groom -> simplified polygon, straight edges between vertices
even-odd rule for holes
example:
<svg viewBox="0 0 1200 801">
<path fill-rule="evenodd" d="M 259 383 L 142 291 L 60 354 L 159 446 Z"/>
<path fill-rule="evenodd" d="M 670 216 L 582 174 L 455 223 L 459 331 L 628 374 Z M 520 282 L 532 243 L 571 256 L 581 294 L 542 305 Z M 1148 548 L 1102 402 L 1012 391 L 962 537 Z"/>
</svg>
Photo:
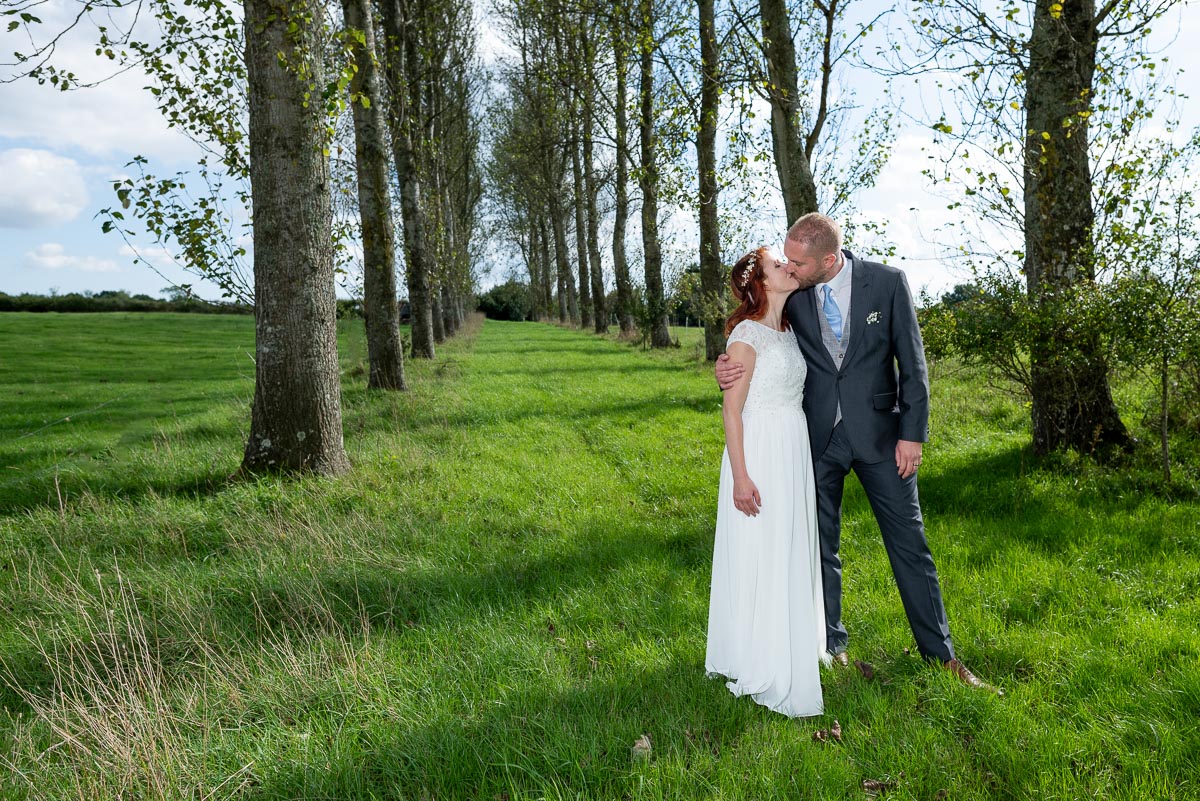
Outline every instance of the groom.
<svg viewBox="0 0 1200 801">
<path fill-rule="evenodd" d="M 877 519 L 902 602 L 920 653 L 928 660 L 936 660 L 969 686 L 997 691 L 973 675 L 955 656 L 935 566 L 925 536 L 917 488 L 917 470 L 922 460 L 922 443 L 928 439 L 929 391 L 922 340 L 912 300 L 903 272 L 885 265 L 862 260 L 843 250 L 840 226 L 832 218 L 814 213 L 799 218 L 788 231 L 783 253 L 801 286 L 787 301 L 785 312 L 807 363 L 804 400 L 815 472 L 828 648 L 837 664 L 848 665 L 847 632 L 841 620 L 842 587 L 839 551 L 842 496 L 845 476 L 852 469 L 859 478 Z M 715 373 L 723 390 L 732 385 L 745 369 L 722 354 Z"/>
</svg>

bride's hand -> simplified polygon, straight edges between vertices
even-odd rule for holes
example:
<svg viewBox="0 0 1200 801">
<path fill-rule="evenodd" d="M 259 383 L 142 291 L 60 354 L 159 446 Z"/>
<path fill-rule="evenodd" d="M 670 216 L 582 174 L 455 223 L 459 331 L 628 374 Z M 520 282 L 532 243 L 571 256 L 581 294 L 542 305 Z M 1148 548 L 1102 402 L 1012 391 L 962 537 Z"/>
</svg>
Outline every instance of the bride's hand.
<svg viewBox="0 0 1200 801">
<path fill-rule="evenodd" d="M 735 478 L 733 492 L 735 508 L 752 517 L 758 515 L 762 502 L 758 488 L 748 476 L 740 479 Z"/>
</svg>

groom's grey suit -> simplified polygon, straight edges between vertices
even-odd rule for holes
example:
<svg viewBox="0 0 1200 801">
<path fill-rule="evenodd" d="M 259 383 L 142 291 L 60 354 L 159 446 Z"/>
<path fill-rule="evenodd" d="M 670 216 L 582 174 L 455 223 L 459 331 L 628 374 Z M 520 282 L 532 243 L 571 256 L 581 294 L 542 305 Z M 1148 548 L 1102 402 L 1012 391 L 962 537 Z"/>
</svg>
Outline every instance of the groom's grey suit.
<svg viewBox="0 0 1200 801">
<path fill-rule="evenodd" d="M 847 634 L 841 620 L 840 520 L 844 478 L 851 469 L 859 477 L 878 522 L 901 598 L 920 653 L 928 658 L 945 662 L 955 658 L 934 561 L 926 540 L 914 474 L 900 479 L 894 455 L 898 439 L 924 443 L 928 439 L 929 391 L 923 345 L 911 295 L 902 271 L 882 264 L 856 259 L 848 250 L 843 253 L 852 262 L 849 319 L 839 343 L 819 306 L 816 288 L 796 291 L 789 297 L 785 310 L 808 366 L 804 400 L 815 470 L 828 648 L 834 653 L 846 650 Z"/>
</svg>

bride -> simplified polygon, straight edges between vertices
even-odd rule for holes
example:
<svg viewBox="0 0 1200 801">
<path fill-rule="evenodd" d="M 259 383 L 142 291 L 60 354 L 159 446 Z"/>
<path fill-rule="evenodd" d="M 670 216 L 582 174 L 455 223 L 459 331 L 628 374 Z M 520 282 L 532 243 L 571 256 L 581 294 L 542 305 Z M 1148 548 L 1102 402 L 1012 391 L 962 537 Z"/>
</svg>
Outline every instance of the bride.
<svg viewBox="0 0 1200 801">
<path fill-rule="evenodd" d="M 735 696 L 749 695 L 758 703 L 790 717 L 816 716 L 824 712 L 819 673 L 820 658 L 827 658 L 813 470 L 807 425 L 802 407 L 806 365 L 783 311 L 786 299 L 800 284 L 791 276 L 787 259 L 763 247 L 744 255 L 733 267 L 730 285 L 740 304 L 726 323 L 729 358 L 745 365 L 745 374 L 724 394 L 723 409 L 726 448 L 721 469 L 707 639 L 706 672 L 728 677 L 727 686 Z"/>
</svg>

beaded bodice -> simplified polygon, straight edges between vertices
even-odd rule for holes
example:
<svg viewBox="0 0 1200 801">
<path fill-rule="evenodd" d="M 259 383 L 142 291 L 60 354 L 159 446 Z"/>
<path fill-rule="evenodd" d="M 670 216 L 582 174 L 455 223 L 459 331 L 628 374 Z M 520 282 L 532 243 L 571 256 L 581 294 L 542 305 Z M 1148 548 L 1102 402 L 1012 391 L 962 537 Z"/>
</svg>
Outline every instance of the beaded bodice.
<svg viewBox="0 0 1200 801">
<path fill-rule="evenodd" d="M 745 403 L 742 411 L 743 415 L 759 412 L 786 409 L 802 410 L 807 366 L 793 333 L 789 330 L 779 331 L 753 320 L 743 320 L 732 330 L 727 343 L 744 342 L 753 348 L 756 354 L 753 374 Z"/>
</svg>

